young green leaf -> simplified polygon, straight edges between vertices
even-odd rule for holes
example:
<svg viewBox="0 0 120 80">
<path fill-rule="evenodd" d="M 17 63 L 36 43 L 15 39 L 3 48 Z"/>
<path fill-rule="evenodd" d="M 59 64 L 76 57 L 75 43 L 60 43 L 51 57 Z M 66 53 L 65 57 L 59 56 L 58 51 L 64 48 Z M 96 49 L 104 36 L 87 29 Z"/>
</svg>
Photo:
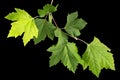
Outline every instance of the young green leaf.
<svg viewBox="0 0 120 80">
<path fill-rule="evenodd" d="M 33 19 L 26 11 L 21 9 L 15 8 L 15 10 L 16 12 L 9 13 L 7 16 L 4 17 L 9 20 L 13 21 L 15 21 L 11 23 L 12 26 L 7 37 L 15 37 L 15 38 L 22 35 L 24 32 L 23 39 L 24 47 L 33 37 L 37 37 L 38 35 L 38 30 L 34 21 L 34 17 Z"/>
<path fill-rule="evenodd" d="M 34 43 L 36 44 L 42 41 L 43 39 L 44 41 L 46 37 L 50 38 L 52 41 L 54 37 L 54 31 L 56 27 L 51 23 L 49 22 L 45 19 L 40 19 L 36 18 L 35 21 L 39 31 L 38 33 L 38 37 L 36 38 L 34 38 Z"/>
<path fill-rule="evenodd" d="M 44 9 L 38 9 L 38 13 L 40 17 L 45 17 L 45 15 L 49 14 L 47 13 L 52 13 L 56 11 L 57 11 L 57 8 L 58 4 L 56 7 L 50 4 L 46 4 L 43 8 Z"/>
<path fill-rule="evenodd" d="M 65 28 L 66 32 L 73 36 L 74 37 L 81 35 L 80 34 L 80 32 L 86 25 L 88 23 L 81 18 L 80 19 L 76 18 L 78 17 L 78 12 L 76 12 L 78 11 L 74 12 L 70 14 L 68 14 L 67 19 L 67 24 L 66 22 Z"/>
<path fill-rule="evenodd" d="M 51 24 L 52 23 L 53 17 L 51 13 L 49 13 L 48 20 Z"/>
<path fill-rule="evenodd" d="M 61 61 L 64 65 L 65 67 L 66 65 L 68 69 L 74 73 L 75 73 L 76 70 L 79 63 L 83 64 L 83 61 L 78 53 L 78 50 L 76 45 L 74 44 L 76 43 L 71 43 L 67 41 L 68 37 L 64 34 L 65 33 L 60 30 L 61 29 L 56 29 L 55 34 L 57 38 L 58 36 L 58 41 L 57 45 L 54 45 L 47 49 L 47 51 L 52 52 L 52 55 L 50 57 L 50 67 L 54 65 L 55 65 Z"/>
<path fill-rule="evenodd" d="M 84 68 L 88 68 L 86 67 L 89 66 L 89 70 L 93 72 L 92 73 L 98 77 L 99 77 L 99 75 L 101 71 L 103 68 L 108 69 L 115 70 L 114 62 L 113 55 L 110 51 L 110 50 L 107 46 L 100 42 L 98 38 L 94 37 L 94 39 L 91 43 L 87 45 L 87 48 L 85 52 L 82 57 L 82 58 L 85 62 L 85 64 Z"/>
</svg>

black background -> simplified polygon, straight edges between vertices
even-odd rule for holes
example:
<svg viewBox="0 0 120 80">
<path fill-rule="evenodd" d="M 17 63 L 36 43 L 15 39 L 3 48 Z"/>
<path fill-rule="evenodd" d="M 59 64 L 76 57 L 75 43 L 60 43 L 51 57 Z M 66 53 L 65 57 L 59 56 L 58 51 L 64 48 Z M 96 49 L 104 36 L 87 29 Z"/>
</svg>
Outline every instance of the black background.
<svg viewBox="0 0 120 80">
<path fill-rule="evenodd" d="M 67 69 L 60 63 L 53 67 L 49 68 L 49 56 L 52 54 L 48 52 L 47 53 L 46 49 L 56 42 L 52 41 L 47 38 L 46 39 L 46 40 L 36 45 L 34 45 L 32 40 L 24 47 L 22 42 L 22 38 L 21 36 L 15 39 L 16 38 L 7 38 L 7 35 L 11 27 L 10 25 L 10 21 L 6 20 L 4 17 L 9 13 L 14 11 L 14 8 L 18 8 L 25 9 L 30 15 L 34 17 L 38 15 L 37 13 L 37 9 L 39 9 L 43 7 L 46 3 L 50 3 L 50 0 L 0 0 L 0 68 L 1 66 L 0 71 L 1 76 L 0 78 L 9 79 L 14 79 L 18 80 L 19 79 L 23 79 L 42 80 L 40 79 L 49 80 L 111 80 L 119 80 L 119 75 L 120 77 L 119 71 L 120 63 L 119 59 L 120 55 L 120 50 L 119 46 L 120 42 L 119 35 L 119 14 L 118 16 L 119 9 L 118 2 L 114 1 L 104 0 L 54 0 L 53 6 L 59 3 L 58 10 L 58 11 L 54 13 L 54 17 L 57 23 L 60 27 L 64 27 L 64 26 L 66 22 L 66 18 L 67 14 L 76 11 L 78 11 L 80 17 L 82 18 L 88 23 L 86 27 L 81 31 L 82 35 L 79 37 L 87 42 L 91 42 L 94 36 L 98 37 L 102 42 L 108 46 L 113 54 L 115 62 L 116 71 L 108 70 L 103 69 L 100 74 L 99 78 L 95 77 L 91 72 L 87 70 L 83 71 L 81 65 L 79 65 L 77 70 L 75 74 L 74 74 L 70 71 Z M 84 46 L 79 48 L 83 51 L 85 46 L 81 43 L 76 41 L 76 43 L 81 45 Z"/>
</svg>

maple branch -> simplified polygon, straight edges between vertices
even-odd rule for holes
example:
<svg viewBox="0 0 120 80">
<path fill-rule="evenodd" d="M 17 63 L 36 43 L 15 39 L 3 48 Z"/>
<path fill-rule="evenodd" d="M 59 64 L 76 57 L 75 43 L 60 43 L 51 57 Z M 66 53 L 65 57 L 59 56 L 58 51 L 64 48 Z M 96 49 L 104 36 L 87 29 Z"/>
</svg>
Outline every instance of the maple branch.
<svg viewBox="0 0 120 80">
<path fill-rule="evenodd" d="M 87 45 L 89 44 L 85 41 L 79 38 L 71 36 L 71 35 L 67 33 L 65 34 L 71 37 L 76 40 L 80 41 L 86 44 Z M 56 27 L 57 27 L 62 30 L 63 29 L 65 28 L 59 28 L 52 14 L 52 19 Z M 54 0 L 51 0 L 51 5 L 52 5 Z"/>
<path fill-rule="evenodd" d="M 65 33 L 67 35 L 71 37 L 76 40 L 80 41 L 86 44 L 87 45 L 89 44 L 85 41 L 81 39 L 70 35 L 71 34 Z M 52 14 L 52 19 L 56 27 L 62 30 L 63 29 L 65 28 L 60 28 L 57 24 Z"/>
</svg>

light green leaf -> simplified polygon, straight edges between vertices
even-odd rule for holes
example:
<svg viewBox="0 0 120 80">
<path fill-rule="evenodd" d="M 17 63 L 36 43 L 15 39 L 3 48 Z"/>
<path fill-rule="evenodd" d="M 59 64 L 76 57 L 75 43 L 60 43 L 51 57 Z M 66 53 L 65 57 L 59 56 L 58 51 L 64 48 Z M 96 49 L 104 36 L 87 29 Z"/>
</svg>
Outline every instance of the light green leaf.
<svg viewBox="0 0 120 80">
<path fill-rule="evenodd" d="M 113 60 L 113 55 L 110 51 L 110 50 L 107 46 L 100 42 L 100 40 L 98 38 L 94 37 L 94 40 L 89 44 L 88 45 L 86 50 L 82 57 L 82 58 L 85 62 L 85 65 L 87 65 L 83 67 L 87 68 L 85 67 L 88 66 L 89 66 L 89 70 L 93 72 L 92 73 L 98 77 L 99 77 L 99 75 L 101 71 L 103 68 L 108 69 L 115 70 L 114 59 Z"/>
<path fill-rule="evenodd" d="M 57 9 L 58 4 L 56 7 L 50 4 L 45 4 L 47 5 L 43 6 L 43 9 L 38 9 L 38 13 L 40 16 L 41 17 L 45 17 L 45 15 L 49 14 L 47 13 L 52 13 L 58 10 Z"/>
<path fill-rule="evenodd" d="M 11 23 L 12 26 L 7 37 L 15 37 L 15 38 L 22 35 L 24 32 L 23 39 L 24 47 L 33 37 L 37 37 L 38 35 L 38 30 L 34 21 L 34 17 L 33 19 L 26 11 L 21 9 L 15 8 L 15 10 L 16 12 L 9 13 L 7 16 L 4 17 L 9 20 L 13 21 L 15 21 Z"/>
<path fill-rule="evenodd" d="M 65 28 L 66 32 L 72 35 L 73 37 L 80 36 L 80 32 L 86 25 L 88 23 L 81 18 L 79 20 L 78 16 L 78 12 L 76 12 L 78 11 L 74 12 L 70 14 L 68 14 L 67 18 L 67 22 L 65 26 Z"/>
<path fill-rule="evenodd" d="M 34 38 L 34 43 L 36 44 L 42 41 L 43 39 L 44 41 L 46 37 L 50 38 L 52 41 L 54 37 L 54 34 L 55 26 L 51 23 L 44 19 L 40 19 L 36 18 L 35 21 L 39 31 L 38 33 L 38 37 L 36 38 Z"/>
<path fill-rule="evenodd" d="M 65 66 L 71 71 L 72 71 L 74 74 L 76 70 L 79 63 L 83 64 L 83 61 L 78 53 L 78 50 L 76 45 L 74 44 L 76 43 L 71 43 L 67 41 L 67 37 L 68 38 L 64 33 L 64 31 L 63 33 L 60 29 L 56 29 L 55 34 L 57 38 L 58 36 L 58 41 L 57 45 L 54 45 L 47 49 L 47 51 L 52 52 L 52 55 L 50 57 L 50 67 L 55 65 L 61 61 L 64 65 Z"/>
</svg>

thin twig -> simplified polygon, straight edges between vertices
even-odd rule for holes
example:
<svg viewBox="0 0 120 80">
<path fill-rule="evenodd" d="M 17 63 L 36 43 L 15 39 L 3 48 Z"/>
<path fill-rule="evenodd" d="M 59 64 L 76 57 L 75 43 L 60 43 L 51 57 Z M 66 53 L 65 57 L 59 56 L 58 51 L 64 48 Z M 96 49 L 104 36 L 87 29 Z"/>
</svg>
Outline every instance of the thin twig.
<svg viewBox="0 0 120 80">
<path fill-rule="evenodd" d="M 34 16 L 36 17 L 32 17 L 35 19 L 41 17 L 39 16 Z"/>
<path fill-rule="evenodd" d="M 51 12 L 52 18 L 52 19 L 56 27 L 58 27 L 58 26 Z M 51 0 L 51 5 L 52 5 L 54 0 Z M 49 14 L 50 14 L 50 13 L 49 12 Z"/>
<path fill-rule="evenodd" d="M 86 44 L 86 45 L 89 44 L 85 41 L 79 38 L 74 37 L 76 38 L 75 39 L 80 41 Z"/>
<path fill-rule="evenodd" d="M 58 27 L 58 26 L 53 16 L 53 21 L 56 27 Z"/>
<path fill-rule="evenodd" d="M 76 40 L 80 41 L 86 44 L 87 45 L 89 44 L 85 41 L 79 38 L 73 36 L 67 33 L 64 34 L 69 35 L 67 36 L 71 37 Z"/>
<path fill-rule="evenodd" d="M 53 4 L 53 0 L 51 0 L 51 6 Z"/>
</svg>

